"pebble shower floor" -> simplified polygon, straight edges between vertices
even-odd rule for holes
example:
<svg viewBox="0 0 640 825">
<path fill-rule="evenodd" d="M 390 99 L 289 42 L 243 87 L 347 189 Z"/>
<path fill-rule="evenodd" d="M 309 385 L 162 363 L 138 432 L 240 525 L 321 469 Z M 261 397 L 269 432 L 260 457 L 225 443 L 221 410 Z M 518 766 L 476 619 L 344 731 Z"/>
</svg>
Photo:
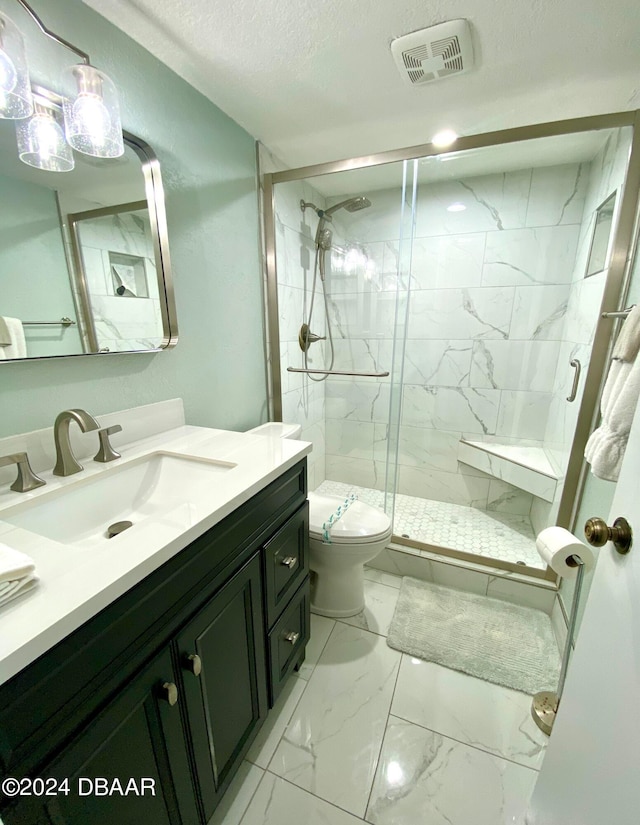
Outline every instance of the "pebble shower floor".
<svg viewBox="0 0 640 825">
<path fill-rule="evenodd" d="M 534 532 L 528 516 L 480 510 L 471 507 L 398 494 L 396 496 L 394 534 L 430 544 L 512 563 L 524 562 L 528 566 L 541 569 L 545 567 L 536 550 Z M 378 490 L 332 481 L 324 481 L 315 491 L 319 493 L 344 496 L 354 492 L 362 502 L 383 508 L 384 493 Z"/>
</svg>

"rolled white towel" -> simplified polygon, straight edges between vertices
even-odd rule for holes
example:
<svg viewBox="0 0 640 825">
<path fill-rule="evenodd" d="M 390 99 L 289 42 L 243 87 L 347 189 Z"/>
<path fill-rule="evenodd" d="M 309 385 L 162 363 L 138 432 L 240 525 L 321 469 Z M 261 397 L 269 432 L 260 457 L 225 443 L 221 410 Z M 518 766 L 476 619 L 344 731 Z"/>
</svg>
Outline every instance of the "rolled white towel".
<svg viewBox="0 0 640 825">
<path fill-rule="evenodd" d="M 29 556 L 6 545 L 0 542 L 0 583 L 22 579 L 35 573 L 35 565 L 33 561 Z"/>
<path fill-rule="evenodd" d="M 38 585 L 39 578 L 34 575 L 30 575 L 16 580 L 5 582 L 0 586 L 0 607 L 27 593 Z"/>
<path fill-rule="evenodd" d="M 633 362 L 636 358 L 640 350 L 640 305 L 635 305 L 631 310 L 629 314 L 624 321 L 616 342 L 612 358 L 624 361 Z"/>
<path fill-rule="evenodd" d="M 622 362 L 622 370 L 615 383 L 614 391 L 608 400 L 606 413 L 603 409 L 603 418 L 600 427 L 591 435 L 585 450 L 585 456 L 590 463 L 592 472 L 596 477 L 617 482 L 640 392 L 640 357 L 632 365 L 627 362 Z"/>
</svg>

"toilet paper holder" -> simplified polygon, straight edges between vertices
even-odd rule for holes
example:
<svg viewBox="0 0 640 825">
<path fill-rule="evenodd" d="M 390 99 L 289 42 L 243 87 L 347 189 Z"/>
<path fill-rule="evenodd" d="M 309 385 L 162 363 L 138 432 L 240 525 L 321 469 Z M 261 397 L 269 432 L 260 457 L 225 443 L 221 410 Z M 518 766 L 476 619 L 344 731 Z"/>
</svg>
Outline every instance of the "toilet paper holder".
<svg viewBox="0 0 640 825">
<path fill-rule="evenodd" d="M 631 526 L 626 519 L 622 517 L 616 518 L 612 527 L 609 527 L 603 519 L 598 517 L 592 517 L 586 521 L 584 529 L 585 536 L 589 544 L 596 547 L 602 547 L 610 540 L 616 549 L 621 554 L 627 554 L 631 548 L 633 537 Z"/>
</svg>

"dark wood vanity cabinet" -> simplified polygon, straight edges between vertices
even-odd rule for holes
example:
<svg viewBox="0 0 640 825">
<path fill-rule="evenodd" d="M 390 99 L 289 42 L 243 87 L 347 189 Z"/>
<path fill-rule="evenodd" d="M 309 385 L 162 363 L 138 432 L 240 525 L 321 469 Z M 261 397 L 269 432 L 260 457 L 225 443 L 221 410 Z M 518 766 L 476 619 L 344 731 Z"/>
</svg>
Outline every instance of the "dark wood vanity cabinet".
<svg viewBox="0 0 640 825">
<path fill-rule="evenodd" d="M 10 797 L 0 792 L 0 814 L 4 825 L 136 825 L 194 825 L 207 824 L 287 677 L 302 662 L 309 633 L 308 516 L 306 497 L 306 461 L 302 461 L 11 680 L 0 688 L 0 765 L 2 776 L 20 778 L 29 794 Z"/>
</svg>

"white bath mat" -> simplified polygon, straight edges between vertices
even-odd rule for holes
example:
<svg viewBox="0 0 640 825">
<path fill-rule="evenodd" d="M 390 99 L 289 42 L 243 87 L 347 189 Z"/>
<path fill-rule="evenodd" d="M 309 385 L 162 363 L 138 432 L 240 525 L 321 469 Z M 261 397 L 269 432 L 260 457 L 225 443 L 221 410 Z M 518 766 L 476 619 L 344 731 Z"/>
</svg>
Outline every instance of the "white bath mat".
<svg viewBox="0 0 640 825">
<path fill-rule="evenodd" d="M 457 670 L 490 682 L 531 694 L 541 690 L 556 690 L 560 665 L 560 659 L 549 615 L 539 610 L 512 604 L 497 599 L 465 592 L 404 576 L 387 639 L 388 645 L 407 654 Z"/>
</svg>

